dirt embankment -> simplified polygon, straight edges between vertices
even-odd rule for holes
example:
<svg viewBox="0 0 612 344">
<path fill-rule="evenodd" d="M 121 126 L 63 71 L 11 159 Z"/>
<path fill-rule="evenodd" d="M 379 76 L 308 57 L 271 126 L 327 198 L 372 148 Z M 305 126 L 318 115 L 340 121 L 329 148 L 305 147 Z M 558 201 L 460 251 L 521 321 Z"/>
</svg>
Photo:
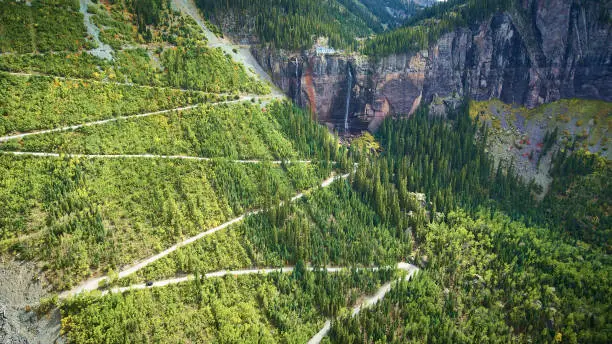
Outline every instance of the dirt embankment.
<svg viewBox="0 0 612 344">
<path fill-rule="evenodd" d="M 55 309 L 46 315 L 38 316 L 34 309 L 41 299 L 51 295 L 45 287 L 45 283 L 40 279 L 41 273 L 35 264 L 19 262 L 5 258 L 0 258 L 0 342 L 9 344 L 18 343 L 39 343 L 44 344 L 64 342 L 60 337 L 60 315 L 59 310 Z"/>
</svg>

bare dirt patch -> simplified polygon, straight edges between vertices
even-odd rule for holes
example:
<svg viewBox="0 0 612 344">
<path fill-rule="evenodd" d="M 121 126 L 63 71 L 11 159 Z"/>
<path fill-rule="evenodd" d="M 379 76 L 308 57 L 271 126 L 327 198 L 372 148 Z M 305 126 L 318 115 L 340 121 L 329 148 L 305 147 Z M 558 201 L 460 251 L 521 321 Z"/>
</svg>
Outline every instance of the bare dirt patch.
<svg viewBox="0 0 612 344">
<path fill-rule="evenodd" d="M 5 257 L 0 257 L 0 343 L 45 343 L 64 343 L 60 336 L 60 313 L 57 308 L 47 314 L 39 317 L 35 311 L 36 307 L 42 298 L 52 296 L 45 284 L 39 268 L 33 263 L 15 261 Z"/>
</svg>

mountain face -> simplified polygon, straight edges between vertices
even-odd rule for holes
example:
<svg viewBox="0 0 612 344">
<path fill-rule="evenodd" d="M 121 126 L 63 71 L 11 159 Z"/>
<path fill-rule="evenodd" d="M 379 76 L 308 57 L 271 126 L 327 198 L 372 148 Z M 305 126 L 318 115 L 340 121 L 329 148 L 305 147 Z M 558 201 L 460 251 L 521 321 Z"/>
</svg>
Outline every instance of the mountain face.
<svg viewBox="0 0 612 344">
<path fill-rule="evenodd" d="M 609 44 L 612 32 L 609 19 L 603 16 L 605 5 L 597 1 L 525 0 L 518 10 L 495 14 L 485 22 L 445 34 L 427 50 L 411 54 L 394 55 L 377 59 L 356 55 L 331 54 L 327 55 L 309 51 L 299 53 L 258 47 L 253 48 L 253 54 L 268 71 L 276 84 L 299 104 L 315 110 L 320 120 L 338 128 L 342 127 L 347 110 L 350 130 L 376 129 L 382 118 L 390 114 L 411 113 L 422 102 L 431 103 L 435 113 L 443 114 L 448 107 L 454 107 L 465 94 L 476 100 L 500 99 L 504 102 L 532 107 L 564 98 L 585 98 L 612 101 L 612 48 Z"/>
</svg>

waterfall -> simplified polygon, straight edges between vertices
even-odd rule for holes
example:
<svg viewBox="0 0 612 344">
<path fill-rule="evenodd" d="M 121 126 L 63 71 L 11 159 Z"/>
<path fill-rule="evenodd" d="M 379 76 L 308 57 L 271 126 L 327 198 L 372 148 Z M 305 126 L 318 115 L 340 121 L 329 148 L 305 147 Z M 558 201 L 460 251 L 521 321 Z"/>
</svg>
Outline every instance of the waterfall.
<svg viewBox="0 0 612 344">
<path fill-rule="evenodd" d="M 344 126 L 345 132 L 349 132 L 348 114 L 349 116 L 350 103 L 352 87 L 352 79 L 353 77 L 351 69 L 349 64 L 348 69 L 348 82 L 347 89 L 346 104 L 344 122 Z"/>
<path fill-rule="evenodd" d="M 300 97 L 301 79 L 299 75 L 299 61 L 297 57 L 296 56 L 295 63 L 295 74 L 296 84 L 294 94 L 294 99 L 295 103 L 299 106 L 300 101 Z"/>
</svg>

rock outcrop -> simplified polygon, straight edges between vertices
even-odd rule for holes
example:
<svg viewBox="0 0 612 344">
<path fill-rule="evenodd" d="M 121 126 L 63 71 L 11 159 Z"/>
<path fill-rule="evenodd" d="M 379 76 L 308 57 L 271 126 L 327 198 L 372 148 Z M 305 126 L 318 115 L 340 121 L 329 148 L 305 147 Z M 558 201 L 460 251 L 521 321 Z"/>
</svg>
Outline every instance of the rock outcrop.
<svg viewBox="0 0 612 344">
<path fill-rule="evenodd" d="M 313 110 L 322 121 L 343 131 L 347 92 L 350 92 L 349 127 L 355 131 L 366 129 L 375 130 L 384 117 L 390 114 L 411 114 L 420 103 L 432 104 L 433 111 L 442 114 L 466 94 L 476 100 L 499 99 L 505 102 L 532 107 L 564 98 L 582 98 L 612 101 L 612 33 L 609 15 L 602 2 L 591 0 L 524 0 L 521 9 L 495 14 L 486 21 L 468 28 L 459 28 L 444 35 L 426 51 L 374 59 L 355 54 L 317 55 L 313 52 L 289 52 L 253 46 L 254 55 L 279 87 L 299 104 Z M 347 81 L 349 67 L 355 77 L 349 90 Z"/>
<path fill-rule="evenodd" d="M 349 106 L 349 127 L 352 132 L 367 129 L 375 129 L 382 119 L 390 113 L 410 113 L 420 104 L 426 68 L 426 52 L 412 55 L 393 55 L 374 62 L 367 58 L 357 55 L 318 55 L 308 52 L 298 54 L 264 48 L 252 47 L 253 55 L 270 74 L 275 83 L 279 87 L 299 105 L 309 108 L 318 116 L 319 120 L 342 131 L 347 103 L 347 96 L 350 97 Z M 349 69 L 353 77 L 349 87 Z"/>
</svg>

